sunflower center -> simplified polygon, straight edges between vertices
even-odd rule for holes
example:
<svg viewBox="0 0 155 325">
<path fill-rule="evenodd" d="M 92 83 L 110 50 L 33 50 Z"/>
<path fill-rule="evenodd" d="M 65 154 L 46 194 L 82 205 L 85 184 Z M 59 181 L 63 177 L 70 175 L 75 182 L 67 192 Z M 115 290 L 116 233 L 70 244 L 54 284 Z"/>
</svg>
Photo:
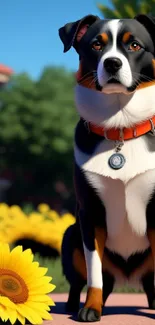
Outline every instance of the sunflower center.
<svg viewBox="0 0 155 325">
<path fill-rule="evenodd" d="M 3 296 L 7 297 L 12 301 L 15 303 L 23 303 L 27 301 L 28 297 L 28 289 L 24 281 L 18 274 L 11 270 L 4 269 L 0 269 L 0 295 Z"/>
<path fill-rule="evenodd" d="M 2 287 L 6 290 L 14 292 L 18 292 L 16 291 L 20 288 L 18 283 L 12 278 L 13 279 L 6 277 L 6 279 L 4 275 L 3 277 L 2 282 Z"/>
</svg>

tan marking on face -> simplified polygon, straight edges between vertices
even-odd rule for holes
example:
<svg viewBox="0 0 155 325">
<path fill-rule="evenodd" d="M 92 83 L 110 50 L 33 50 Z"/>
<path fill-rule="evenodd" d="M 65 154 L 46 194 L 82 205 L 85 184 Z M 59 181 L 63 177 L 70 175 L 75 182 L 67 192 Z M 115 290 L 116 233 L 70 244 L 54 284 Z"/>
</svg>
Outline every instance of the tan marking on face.
<svg viewBox="0 0 155 325">
<path fill-rule="evenodd" d="M 155 85 L 155 80 L 151 80 L 151 81 L 142 82 L 141 84 L 137 86 L 137 90 L 145 88 L 151 86 Z M 152 63 L 154 75 L 154 79 L 155 77 L 155 59 L 152 59 Z"/>
<path fill-rule="evenodd" d="M 106 44 L 108 43 L 108 38 L 109 40 L 108 35 L 108 34 L 104 32 L 105 33 L 100 34 L 101 38 L 105 45 Z"/>
<path fill-rule="evenodd" d="M 93 74 L 88 74 L 90 75 L 83 78 L 79 81 L 79 84 L 87 88 L 96 89 L 96 87 Z"/>
<path fill-rule="evenodd" d="M 95 79 L 94 75 L 90 70 L 90 74 L 89 72 L 85 74 L 83 74 L 83 65 L 82 61 L 80 61 L 79 68 L 75 75 L 75 77 L 78 83 L 79 84 L 87 88 L 96 89 Z"/>
<path fill-rule="evenodd" d="M 151 80 L 153 81 L 142 82 L 142 83 L 138 85 L 136 89 L 138 90 L 148 87 L 155 85 L 155 80 Z"/>
<path fill-rule="evenodd" d="M 125 32 L 127 33 L 124 33 L 122 40 L 124 44 L 125 42 L 125 44 L 129 41 L 131 34 L 130 32 Z"/>
<path fill-rule="evenodd" d="M 79 66 L 79 68 L 77 72 L 75 73 L 75 77 L 77 81 L 78 82 L 82 77 L 82 64 L 80 61 Z"/>
<path fill-rule="evenodd" d="M 154 74 L 154 79 L 155 77 L 155 59 L 153 59 L 152 62 Z"/>
<path fill-rule="evenodd" d="M 75 249 L 73 255 L 73 264 L 76 271 L 81 275 L 83 279 L 87 280 L 87 274 L 86 265 L 85 258 L 83 254 L 79 249 Z"/>
<path fill-rule="evenodd" d="M 85 308 L 90 308 L 95 309 L 101 316 L 103 302 L 102 297 L 102 289 L 91 287 L 89 287 L 87 291 L 87 295 L 85 304 Z"/>
</svg>

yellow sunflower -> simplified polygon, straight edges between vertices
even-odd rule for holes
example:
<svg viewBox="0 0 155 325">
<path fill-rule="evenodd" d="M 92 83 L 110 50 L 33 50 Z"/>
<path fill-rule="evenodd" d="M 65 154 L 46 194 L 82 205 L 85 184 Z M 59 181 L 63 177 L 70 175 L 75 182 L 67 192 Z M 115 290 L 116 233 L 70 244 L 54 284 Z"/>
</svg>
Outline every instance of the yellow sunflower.
<svg viewBox="0 0 155 325">
<path fill-rule="evenodd" d="M 39 212 L 43 213 L 43 214 L 48 212 L 50 210 L 50 206 L 49 205 L 44 203 L 40 203 L 38 206 L 38 208 Z"/>
<path fill-rule="evenodd" d="M 69 226 L 75 223 L 75 218 L 72 214 L 68 213 L 65 214 L 58 218 L 53 222 L 49 221 L 45 221 L 43 225 L 42 230 L 40 233 L 40 240 L 51 247 L 55 248 L 58 252 L 60 255 L 61 253 L 61 249 L 63 237 L 66 230 Z"/>
<path fill-rule="evenodd" d="M 38 211 L 31 212 L 28 215 L 24 213 L 20 207 L 16 205 L 10 207 L 5 204 L 1 203 L 0 206 L 0 242 L 4 242 L 16 246 L 21 245 L 24 249 L 28 248 L 32 249 L 33 253 L 39 252 L 43 256 L 58 257 L 61 253 L 61 247 L 64 234 L 66 230 L 71 224 L 75 223 L 75 218 L 71 213 L 66 213 L 61 216 L 55 211 L 51 209 L 48 205 L 43 203 L 38 206 Z"/>
<path fill-rule="evenodd" d="M 47 294 L 53 291 L 55 287 L 51 282 L 52 278 L 44 275 L 47 273 L 47 268 L 40 267 L 38 262 L 33 262 L 33 255 L 30 249 L 23 251 L 22 246 L 17 246 L 11 252 L 8 244 L 0 243 L 0 317 L 2 321 L 10 321 L 13 325 L 18 319 L 21 324 L 25 324 L 26 319 L 32 324 L 42 324 L 43 320 L 51 320 L 52 318 L 49 312 L 50 311 L 50 307 L 55 305 L 53 301 Z"/>
</svg>

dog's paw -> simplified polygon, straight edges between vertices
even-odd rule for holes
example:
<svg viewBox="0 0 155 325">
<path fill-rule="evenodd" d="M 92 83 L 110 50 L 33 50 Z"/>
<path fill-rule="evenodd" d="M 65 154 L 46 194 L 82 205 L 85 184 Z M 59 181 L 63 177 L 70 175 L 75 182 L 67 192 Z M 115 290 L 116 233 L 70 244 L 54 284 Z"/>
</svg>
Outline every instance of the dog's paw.
<svg viewBox="0 0 155 325">
<path fill-rule="evenodd" d="M 78 314 L 78 321 L 81 322 L 93 322 L 100 321 L 101 317 L 100 313 L 96 310 L 91 308 L 84 308 L 80 309 L 80 310 Z"/>
</svg>

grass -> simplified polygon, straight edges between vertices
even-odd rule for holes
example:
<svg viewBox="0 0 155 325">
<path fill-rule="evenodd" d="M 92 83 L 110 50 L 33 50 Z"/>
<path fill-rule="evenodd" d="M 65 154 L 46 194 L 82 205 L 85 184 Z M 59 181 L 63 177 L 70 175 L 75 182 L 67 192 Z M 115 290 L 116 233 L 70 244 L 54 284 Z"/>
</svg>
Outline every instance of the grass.
<svg viewBox="0 0 155 325">
<path fill-rule="evenodd" d="M 48 269 L 47 275 L 52 277 L 52 283 L 56 285 L 56 287 L 54 291 L 54 293 L 61 293 L 68 292 L 69 290 L 69 285 L 64 276 L 62 273 L 61 260 L 60 258 L 54 260 L 54 259 L 40 257 L 39 254 L 36 254 L 34 259 L 39 262 L 40 266 L 47 267 Z"/>
<path fill-rule="evenodd" d="M 69 285 L 64 276 L 62 273 L 61 260 L 60 258 L 59 258 L 55 260 L 48 258 L 43 258 L 36 254 L 35 256 L 35 260 L 39 262 L 40 266 L 43 266 L 48 268 L 48 270 L 47 275 L 52 276 L 52 281 L 56 286 L 54 293 L 62 293 L 69 292 Z M 143 291 L 141 290 L 137 290 L 133 288 L 126 287 L 122 287 L 122 288 L 115 289 L 114 292 L 121 293 L 143 293 Z"/>
</svg>

